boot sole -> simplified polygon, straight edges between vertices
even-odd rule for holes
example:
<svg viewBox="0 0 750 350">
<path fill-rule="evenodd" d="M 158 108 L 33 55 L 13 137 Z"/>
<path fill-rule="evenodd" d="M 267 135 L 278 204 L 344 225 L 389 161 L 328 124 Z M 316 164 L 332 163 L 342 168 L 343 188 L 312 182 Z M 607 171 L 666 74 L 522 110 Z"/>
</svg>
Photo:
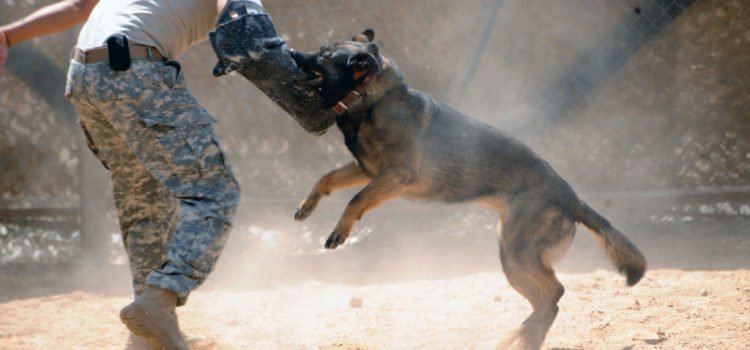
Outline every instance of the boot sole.
<svg viewBox="0 0 750 350">
<path fill-rule="evenodd" d="M 181 349 L 177 345 L 173 343 L 169 335 L 158 327 L 154 325 L 148 317 L 146 312 L 137 305 L 131 304 L 122 309 L 120 313 L 121 320 L 131 332 L 145 338 L 153 349 L 176 350 Z"/>
</svg>

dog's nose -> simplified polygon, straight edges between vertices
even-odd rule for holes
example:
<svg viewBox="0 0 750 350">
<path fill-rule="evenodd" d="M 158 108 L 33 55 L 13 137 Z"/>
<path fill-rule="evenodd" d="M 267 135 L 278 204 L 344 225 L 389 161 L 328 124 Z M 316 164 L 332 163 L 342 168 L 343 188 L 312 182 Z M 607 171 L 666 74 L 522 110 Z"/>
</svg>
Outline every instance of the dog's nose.
<svg viewBox="0 0 750 350">
<path fill-rule="evenodd" d="M 304 56 L 299 51 L 292 49 L 290 49 L 290 54 L 292 58 L 295 62 L 299 64 L 304 58 Z"/>
</svg>

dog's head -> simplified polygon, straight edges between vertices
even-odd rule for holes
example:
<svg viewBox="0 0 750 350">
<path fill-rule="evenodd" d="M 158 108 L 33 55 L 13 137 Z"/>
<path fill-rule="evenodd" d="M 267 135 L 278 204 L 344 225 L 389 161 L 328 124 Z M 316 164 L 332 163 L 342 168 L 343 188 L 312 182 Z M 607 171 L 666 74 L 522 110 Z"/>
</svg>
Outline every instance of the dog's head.
<svg viewBox="0 0 750 350">
<path fill-rule="evenodd" d="M 360 34 L 353 37 L 351 41 L 338 42 L 332 45 L 323 47 L 317 52 L 309 53 L 297 51 L 292 51 L 292 57 L 300 67 L 310 75 L 308 83 L 318 88 L 323 98 L 324 107 L 331 108 L 353 91 L 369 76 L 376 74 L 382 69 L 384 59 L 380 56 L 378 47 L 373 43 L 374 33 L 370 28 Z"/>
</svg>

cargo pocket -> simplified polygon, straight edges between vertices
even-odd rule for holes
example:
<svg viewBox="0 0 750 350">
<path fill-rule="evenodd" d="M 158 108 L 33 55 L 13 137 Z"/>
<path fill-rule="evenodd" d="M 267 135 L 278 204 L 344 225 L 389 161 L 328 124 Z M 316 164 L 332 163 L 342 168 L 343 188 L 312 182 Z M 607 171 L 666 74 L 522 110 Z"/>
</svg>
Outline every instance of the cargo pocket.
<svg viewBox="0 0 750 350">
<path fill-rule="evenodd" d="M 190 134 L 186 135 L 188 143 L 193 150 L 200 158 L 200 167 L 203 177 L 207 178 L 219 175 L 229 175 L 233 176 L 226 162 L 224 154 L 217 136 L 212 126 L 203 126 L 192 129 Z"/>
<path fill-rule="evenodd" d="M 140 116 L 140 120 L 144 123 L 152 138 L 151 142 L 155 149 L 144 149 L 139 157 L 146 160 L 147 166 L 159 167 L 157 172 L 164 176 L 163 180 L 171 189 L 184 188 L 193 182 L 202 179 L 206 171 L 205 166 L 206 151 L 214 142 L 212 123 L 216 122 L 206 113 L 183 113 L 179 114 L 156 116 Z M 156 162 L 148 162 L 152 157 Z M 157 154 L 148 154 L 155 151 Z"/>
</svg>

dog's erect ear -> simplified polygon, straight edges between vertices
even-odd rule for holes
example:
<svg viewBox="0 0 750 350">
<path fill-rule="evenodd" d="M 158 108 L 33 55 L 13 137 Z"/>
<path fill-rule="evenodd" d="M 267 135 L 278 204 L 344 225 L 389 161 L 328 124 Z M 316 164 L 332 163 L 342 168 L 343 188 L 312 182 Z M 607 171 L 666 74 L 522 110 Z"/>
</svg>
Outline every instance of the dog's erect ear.
<svg viewBox="0 0 750 350">
<path fill-rule="evenodd" d="M 352 41 L 367 43 L 371 42 L 374 38 L 374 31 L 371 29 L 366 29 L 366 30 L 359 34 L 352 37 Z"/>
<path fill-rule="evenodd" d="M 363 47 L 360 52 L 357 53 L 350 57 L 347 64 L 355 70 L 366 70 L 370 73 L 376 73 L 380 71 L 379 51 L 378 46 L 372 43 L 369 43 Z"/>
<path fill-rule="evenodd" d="M 372 42 L 374 39 L 375 34 L 373 30 L 371 29 L 367 29 L 360 34 L 364 35 L 367 38 L 369 42 Z"/>
<path fill-rule="evenodd" d="M 365 51 L 366 52 L 361 52 L 354 55 L 349 58 L 348 64 L 352 69 L 354 73 L 354 79 L 357 80 L 369 74 L 374 74 L 380 71 L 380 66 L 378 60 L 376 56 L 369 52 Z"/>
</svg>

